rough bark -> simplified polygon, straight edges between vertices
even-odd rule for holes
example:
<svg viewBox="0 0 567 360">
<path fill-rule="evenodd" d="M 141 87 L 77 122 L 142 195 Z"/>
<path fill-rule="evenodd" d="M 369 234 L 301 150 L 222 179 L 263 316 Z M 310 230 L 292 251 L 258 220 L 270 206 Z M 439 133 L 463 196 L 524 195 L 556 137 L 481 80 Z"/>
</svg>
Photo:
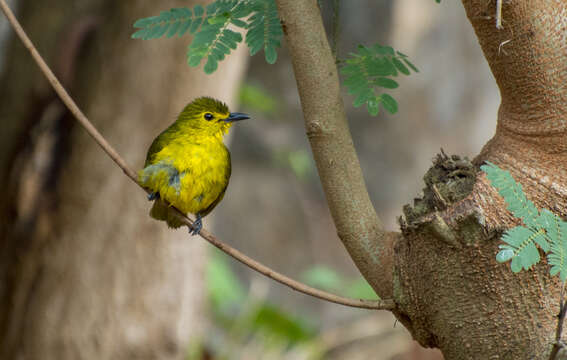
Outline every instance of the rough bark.
<svg viewBox="0 0 567 360">
<path fill-rule="evenodd" d="M 498 264 L 495 259 L 502 231 L 516 224 L 502 200 L 479 171 L 479 165 L 487 159 L 510 171 L 523 184 L 525 193 L 540 207 L 546 207 L 563 216 L 567 213 L 566 152 L 567 141 L 565 131 L 567 65 L 564 60 L 567 18 L 566 1 L 503 1 L 503 31 L 496 28 L 496 1 L 462 0 L 500 89 L 502 97 L 496 134 L 472 163 L 465 159 L 440 155 L 425 177 L 424 196 L 405 208 L 401 235 L 386 236 L 372 214 L 364 201 L 364 184 L 360 180 L 357 161 L 353 157 L 354 150 L 338 94 L 338 81 L 315 1 L 291 2 L 280 0 L 278 4 L 292 56 L 308 133 L 328 202 L 341 238 L 362 273 L 383 298 L 392 295 L 398 307 L 393 312 L 423 346 L 440 348 L 447 359 L 546 359 L 552 348 L 559 309 L 558 280 L 549 276 L 549 269 L 544 261 L 531 270 L 513 274 L 507 264 Z M 345 224 L 352 224 L 354 218 L 363 227 L 354 233 L 366 234 L 373 228 L 379 229 L 370 237 L 344 236 Z M 394 252 L 383 251 L 393 244 Z M 367 261 L 373 257 L 381 261 Z"/>
<path fill-rule="evenodd" d="M 33 85 L 42 81 L 27 55 L 14 38 L 2 82 L 3 96 L 0 102 L 2 124 L 12 124 L 4 135 L 9 141 L 3 142 L 0 161 L 3 189 L 10 189 L 10 195 L 2 204 L 1 238 L 2 242 L 0 305 L 2 317 L 0 328 L 0 359 L 59 359 L 184 358 L 188 342 L 202 329 L 204 243 L 192 240 L 184 230 L 174 232 L 147 216 L 149 206 L 144 193 L 131 183 L 81 128 L 76 127 L 42 84 L 35 102 L 28 96 Z M 171 123 L 184 104 L 199 95 L 210 95 L 234 104 L 235 94 L 243 69 L 246 53 L 239 51 L 222 64 L 214 76 L 205 76 L 200 69 L 190 69 L 184 61 L 186 39 L 153 42 L 133 41 L 129 37 L 133 20 L 162 11 L 164 6 L 150 1 L 125 4 L 113 1 L 89 2 L 25 2 L 19 17 L 41 51 L 52 49 L 49 63 L 54 64 L 73 46 L 77 47 L 76 80 L 71 92 L 98 128 L 132 165 L 142 166 L 146 150 L 154 136 Z M 80 15 L 94 12 L 103 15 L 104 22 Z M 62 40 L 75 33 L 83 33 L 83 39 Z M 64 58 L 64 70 L 71 65 Z M 47 16 L 51 11 L 59 17 Z"/>
</svg>

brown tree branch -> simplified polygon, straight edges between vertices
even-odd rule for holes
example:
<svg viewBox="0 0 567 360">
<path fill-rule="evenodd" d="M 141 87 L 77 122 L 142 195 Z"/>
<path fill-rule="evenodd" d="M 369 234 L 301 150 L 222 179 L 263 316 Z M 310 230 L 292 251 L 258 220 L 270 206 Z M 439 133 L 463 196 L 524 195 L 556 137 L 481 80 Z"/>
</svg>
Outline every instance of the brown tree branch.
<svg viewBox="0 0 567 360">
<path fill-rule="evenodd" d="M 392 267 L 391 248 L 395 234 L 387 234 L 371 203 L 348 126 L 339 87 L 339 80 L 336 65 L 330 48 L 317 4 L 314 0 L 306 1 L 278 0 L 277 4 L 288 46 L 290 50 L 305 121 L 305 126 L 324 191 L 338 234 L 358 268 L 380 296 L 390 297 L 392 293 Z"/>
<path fill-rule="evenodd" d="M 97 130 L 79 108 L 68 94 L 36 49 L 27 35 L 4 0 L 0 0 L 0 7 L 22 42 L 29 51 L 41 70 L 63 102 L 88 133 L 123 171 L 127 176 L 139 186 L 136 173 L 126 163 L 123 159 Z M 222 242 L 203 228 L 199 234 L 210 243 L 250 268 L 268 277 L 302 293 L 335 303 L 358 308 L 392 310 L 395 306 L 392 300 L 378 300 L 377 301 L 345 298 L 313 288 L 289 278 L 254 260 L 237 250 Z M 173 208 L 178 216 L 188 227 L 192 228 L 193 222 L 177 209 Z"/>
</svg>

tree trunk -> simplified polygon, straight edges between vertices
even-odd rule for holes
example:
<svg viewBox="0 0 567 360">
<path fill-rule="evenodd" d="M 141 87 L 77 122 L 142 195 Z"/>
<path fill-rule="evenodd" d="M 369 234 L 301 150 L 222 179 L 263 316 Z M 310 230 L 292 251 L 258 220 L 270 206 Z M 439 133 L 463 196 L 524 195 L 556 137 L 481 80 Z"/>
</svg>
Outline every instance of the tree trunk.
<svg viewBox="0 0 567 360">
<path fill-rule="evenodd" d="M 567 64 L 565 60 L 565 38 L 567 23 L 567 2 L 557 0 L 535 1 L 503 1 L 503 30 L 496 29 L 496 1 L 462 0 L 498 85 L 502 96 L 496 133 L 473 162 L 440 154 L 425 177 L 424 196 L 405 208 L 399 235 L 386 232 L 367 204 L 368 200 L 346 123 L 336 84 L 338 80 L 315 1 L 298 2 L 277 0 L 294 65 L 308 134 L 328 202 L 340 237 L 361 272 L 382 298 L 393 298 L 397 306 L 393 312 L 423 346 L 440 348 L 447 359 L 547 359 L 553 346 L 559 308 L 559 280 L 549 276 L 549 267 L 543 261 L 531 270 L 514 275 L 507 264 L 498 264 L 495 259 L 502 231 L 518 224 L 501 199 L 478 168 L 486 159 L 510 171 L 539 208 L 548 208 L 562 216 L 567 215 L 567 143 L 565 117 L 567 110 Z M 318 91 L 323 83 L 326 92 Z"/>
<path fill-rule="evenodd" d="M 148 217 L 150 205 L 145 199 L 145 193 L 131 183 L 81 128 L 76 125 L 50 91 L 16 38 L 11 43 L 1 88 L 0 108 L 5 140 L 0 145 L 0 185 L 7 190 L 0 211 L 1 258 L 0 267 L 0 359 L 123 359 L 184 358 L 189 342 L 202 331 L 204 317 L 204 243 L 189 236 L 185 229 L 174 231 Z M 220 66 L 213 76 L 205 76 L 201 69 L 190 69 L 185 62 L 186 38 L 154 41 L 131 40 L 132 24 L 139 17 L 151 16 L 163 9 L 163 4 L 148 1 L 132 3 L 60 0 L 23 2 L 19 16 L 39 50 L 48 54 L 48 64 L 58 64 L 58 74 L 100 131 L 131 164 L 141 167 L 148 147 L 155 136 L 172 122 L 184 105 L 196 96 L 211 95 L 233 104 L 245 63 L 246 52 L 238 51 Z M 192 6 L 180 0 L 178 6 Z"/>
<path fill-rule="evenodd" d="M 549 266 L 544 261 L 531 270 L 515 274 L 511 272 L 508 264 L 498 264 L 495 259 L 502 231 L 516 225 L 502 201 L 483 175 L 478 174 L 472 187 L 464 188 L 463 198 L 445 209 L 430 201 L 426 204 L 430 212 L 408 222 L 403 228 L 404 238 L 396 246 L 395 288 L 399 290 L 396 296 L 399 306 L 398 315 L 422 345 L 440 347 L 448 359 L 484 358 L 525 359 L 545 359 L 553 346 L 559 308 L 559 279 L 549 277 Z M 563 1 L 530 2 L 526 1 L 503 2 L 503 31 L 495 27 L 496 4 L 479 1 L 463 1 L 468 16 L 473 25 L 501 92 L 502 100 L 499 113 L 497 132 L 475 160 L 475 172 L 485 159 L 511 171 L 516 180 L 521 182 L 527 195 L 540 208 L 548 208 L 562 216 L 567 213 L 566 146 L 564 115 L 567 109 L 565 82 L 567 75 L 564 53 L 567 4 Z M 432 199 L 433 183 L 439 188 L 452 178 L 439 176 L 425 188 L 425 198 Z M 452 171 L 445 160 L 435 166 L 439 170 L 441 163 L 445 174 Z M 406 215 L 414 212 L 408 208 Z"/>
</svg>

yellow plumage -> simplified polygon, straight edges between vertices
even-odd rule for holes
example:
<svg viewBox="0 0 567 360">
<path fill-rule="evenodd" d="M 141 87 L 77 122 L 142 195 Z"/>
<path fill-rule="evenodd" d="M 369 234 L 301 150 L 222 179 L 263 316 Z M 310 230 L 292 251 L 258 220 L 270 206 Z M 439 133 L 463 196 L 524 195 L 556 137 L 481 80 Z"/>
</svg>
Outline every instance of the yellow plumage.
<svg viewBox="0 0 567 360">
<path fill-rule="evenodd" d="M 171 216 L 164 200 L 186 214 L 191 213 L 197 216 L 193 234 L 198 233 L 201 227 L 201 218 L 208 214 L 222 199 L 230 178 L 231 170 L 230 154 L 223 142 L 223 137 L 235 121 L 247 119 L 247 115 L 239 113 L 230 113 L 227 106 L 221 102 L 207 97 L 195 99 L 185 107 L 176 121 L 154 140 L 148 151 L 145 166 L 139 173 L 139 180 L 142 185 L 152 191 L 149 199 L 156 199 L 149 215 L 157 219 L 166 221 L 170 227 L 177 228 L 182 224 Z"/>
</svg>

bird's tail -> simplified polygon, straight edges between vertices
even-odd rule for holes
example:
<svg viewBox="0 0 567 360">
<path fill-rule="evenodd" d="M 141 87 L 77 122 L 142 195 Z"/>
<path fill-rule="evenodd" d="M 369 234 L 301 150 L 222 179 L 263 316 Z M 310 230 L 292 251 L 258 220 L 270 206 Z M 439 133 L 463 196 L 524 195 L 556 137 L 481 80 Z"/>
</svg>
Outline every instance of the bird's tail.
<svg viewBox="0 0 567 360">
<path fill-rule="evenodd" d="M 150 211 L 150 216 L 155 219 L 165 221 L 170 228 L 176 229 L 184 225 L 174 214 L 174 210 L 169 207 L 167 203 L 160 198 L 155 200 L 153 205 Z"/>
</svg>

